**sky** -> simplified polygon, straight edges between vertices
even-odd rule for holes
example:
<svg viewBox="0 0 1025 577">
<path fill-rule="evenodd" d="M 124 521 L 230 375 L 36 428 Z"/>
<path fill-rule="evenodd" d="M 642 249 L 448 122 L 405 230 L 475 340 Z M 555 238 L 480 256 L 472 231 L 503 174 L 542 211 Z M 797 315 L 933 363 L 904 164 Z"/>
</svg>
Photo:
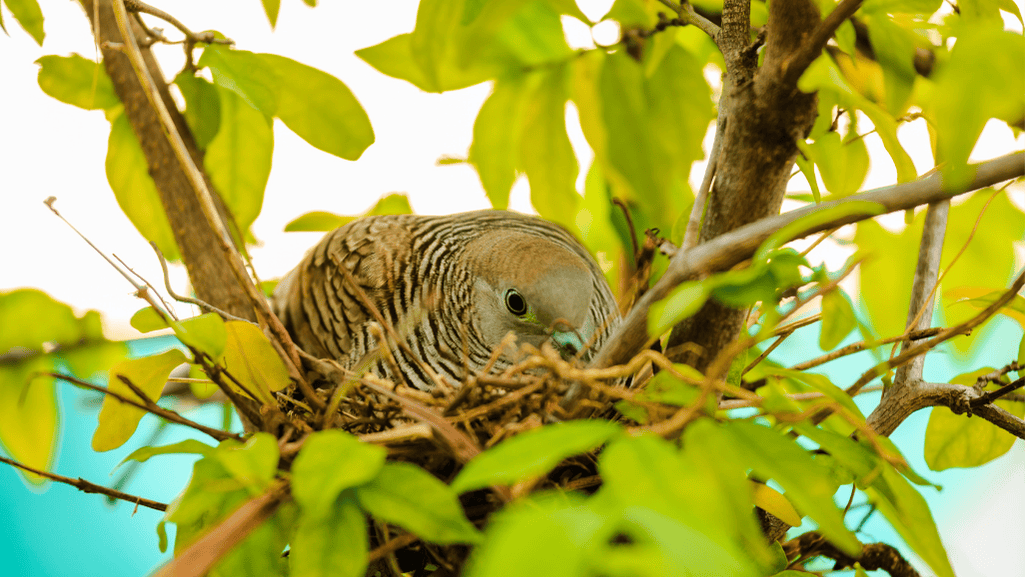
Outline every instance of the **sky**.
<svg viewBox="0 0 1025 577">
<path fill-rule="evenodd" d="M 313 10 L 296 0 L 283 1 L 276 31 L 272 31 L 258 1 L 232 2 L 178 0 L 171 11 L 194 30 L 217 29 L 235 40 L 239 49 L 282 54 L 342 78 L 368 111 L 377 139 L 358 162 L 342 160 L 312 148 L 276 122 L 273 166 L 261 216 L 253 228 L 262 245 L 251 252 L 262 279 L 285 274 L 318 239 L 319 233 L 283 233 L 284 224 L 313 209 L 357 215 L 391 192 L 406 192 L 416 213 L 441 214 L 489 207 L 475 171 L 467 164 L 437 166 L 439 157 L 466 157 L 475 115 L 491 88 L 486 84 L 440 95 L 423 93 L 408 83 L 381 75 L 353 53 L 414 28 L 416 2 L 327 2 Z M 83 111 L 45 96 L 37 86 L 35 60 L 46 54 L 96 56 L 87 22 L 76 2 L 42 0 L 47 37 L 41 49 L 4 13 L 9 36 L 0 35 L 0 74 L 4 109 L 0 129 L 0 291 L 35 286 L 82 311 L 93 308 L 103 312 L 109 336 L 127 339 L 137 335 L 126 322 L 144 304 L 131 296 L 132 288 L 42 205 L 45 198 L 56 195 L 58 210 L 104 251 L 118 255 L 154 284 L 160 284 L 160 267 L 150 249 L 117 207 L 104 175 L 104 162 L 109 125 L 100 111 Z M 1007 567 L 1025 567 L 1025 501 L 1022 494 L 1025 466 L 1021 440 L 1007 457 L 979 470 L 931 474 L 919 458 L 918 470 L 948 487 L 941 497 L 929 497 L 960 577 L 1001 574 Z M 60 487 L 40 496 L 28 494 L 10 471 L 0 469 L 0 518 L 24 519 L 23 543 L 40 542 L 41 552 L 72 539 L 38 518 L 44 499 L 69 492 L 67 503 L 53 505 L 55 513 L 91 498 Z M 976 162 L 1025 148 L 1025 139 L 994 123 L 989 125 L 971 159 Z M 95 473 L 99 483 L 120 457 L 89 464 L 74 451 L 89 451 L 86 444 L 77 449 L 65 445 L 58 466 L 64 475 Z M 923 120 L 905 126 L 899 135 L 921 173 L 933 167 Z M 896 175 L 891 163 L 885 161 L 874 164 L 864 189 L 893 184 Z M 571 139 L 584 168 L 592 159 L 572 110 L 567 116 Z M 182 64 L 179 46 L 158 51 L 166 76 L 172 76 Z M 75 419 L 95 419 L 93 408 L 67 418 L 63 439 L 70 442 L 84 425 Z M 522 178 L 514 188 L 510 208 L 530 213 L 527 185 Z M 920 437 L 927 413 L 920 412 L 902 428 L 909 443 Z M 567 31 L 576 47 L 590 42 L 587 26 L 567 21 Z M 125 547 L 153 548 L 151 514 L 141 513 L 146 538 Z M 83 508 L 81 516 L 122 519 L 125 507 L 105 513 Z M 171 279 L 178 292 L 185 292 L 186 280 L 182 267 L 173 267 Z M 65 410 L 81 412 L 81 398 L 62 392 Z M 886 158 L 877 137 L 865 138 L 874 158 Z M 606 2 L 580 3 L 588 15 L 599 17 Z M 842 263 L 843 253 L 819 253 L 823 260 Z M 898 227 L 904 217 L 894 214 L 886 223 Z M 808 185 L 798 176 L 791 186 L 806 190 Z M 123 524 L 111 522 L 109 531 L 125 532 Z M 910 459 L 922 449 L 903 446 Z M 703 163 L 697 163 L 692 174 L 701 175 Z"/>
</svg>

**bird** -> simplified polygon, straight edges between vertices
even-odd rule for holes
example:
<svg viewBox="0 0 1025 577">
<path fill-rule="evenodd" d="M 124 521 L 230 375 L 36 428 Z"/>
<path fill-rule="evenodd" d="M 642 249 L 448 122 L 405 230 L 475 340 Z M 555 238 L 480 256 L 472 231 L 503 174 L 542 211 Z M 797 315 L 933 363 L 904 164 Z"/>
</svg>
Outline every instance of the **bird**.
<svg viewBox="0 0 1025 577">
<path fill-rule="evenodd" d="M 586 360 L 599 349 L 620 319 L 612 291 L 594 258 L 570 232 L 544 219 L 515 212 L 491 209 L 438 216 L 405 214 L 360 217 L 326 234 L 278 284 L 271 297 L 272 307 L 296 343 L 308 355 L 336 360 L 345 370 L 365 366 L 376 375 L 426 391 L 436 388 L 436 377 L 445 378 L 449 386 L 458 387 L 470 371 L 477 373 L 488 367 L 497 372 L 513 364 L 513 351 L 503 351 L 492 361 L 493 354 L 511 332 L 520 344 L 551 344 L 565 357 Z M 388 345 L 391 359 L 380 353 L 381 322 L 388 324 L 403 346 Z"/>
</svg>

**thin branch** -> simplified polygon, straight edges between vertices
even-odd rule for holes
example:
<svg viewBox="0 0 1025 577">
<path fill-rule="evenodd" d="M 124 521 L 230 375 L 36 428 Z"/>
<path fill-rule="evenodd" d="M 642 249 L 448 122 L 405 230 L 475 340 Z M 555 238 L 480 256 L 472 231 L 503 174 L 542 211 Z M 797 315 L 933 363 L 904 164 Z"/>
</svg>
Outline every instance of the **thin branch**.
<svg viewBox="0 0 1025 577">
<path fill-rule="evenodd" d="M 1019 151 L 990 161 L 970 166 L 976 177 L 962 190 L 951 190 L 945 186 L 941 175 L 936 173 L 917 180 L 850 196 L 840 200 L 825 202 L 768 218 L 740 227 L 686 251 L 680 251 L 674 256 L 662 277 L 635 305 L 591 362 L 591 366 L 608 366 L 623 363 L 640 350 L 648 339 L 647 328 L 648 311 L 653 304 L 664 298 L 679 284 L 713 271 L 726 270 L 750 257 L 759 246 L 774 233 L 810 215 L 840 214 L 827 219 L 807 220 L 800 230 L 789 231 L 786 241 L 878 216 L 878 204 L 884 212 L 901 211 L 975 190 L 1025 174 L 1025 152 Z M 826 213 L 845 205 L 852 208 L 838 213 Z M 855 203 L 867 203 L 863 208 Z"/>
<path fill-rule="evenodd" d="M 803 73 L 821 53 L 823 49 L 839 27 L 856 12 L 862 4 L 862 0 L 842 0 L 822 21 L 803 44 L 799 52 L 795 54 L 785 66 L 784 70 L 785 76 L 783 80 L 783 84 L 794 86 L 799 78 Z"/>
<path fill-rule="evenodd" d="M 684 239 L 681 247 L 685 250 L 697 245 L 700 234 L 701 226 L 707 206 L 709 194 L 714 177 L 718 167 L 718 163 L 722 146 L 723 133 L 725 132 L 727 121 L 724 115 L 720 115 L 720 120 L 717 124 L 712 146 L 703 179 L 694 201 L 688 221 Z"/>
<path fill-rule="evenodd" d="M 167 262 L 162 252 L 154 241 L 150 241 L 150 245 L 157 255 L 163 274 L 165 289 L 171 297 L 177 301 L 195 305 L 205 312 L 212 312 L 217 314 L 226 320 L 239 321 L 250 323 L 247 319 L 240 318 L 201 300 L 180 295 L 176 293 L 171 286 Z"/>
<path fill-rule="evenodd" d="M 143 394 L 139 395 L 142 401 L 135 400 L 108 389 L 71 376 L 53 372 L 44 372 L 39 374 L 65 381 L 78 386 L 93 390 L 114 398 L 121 402 L 156 415 L 168 421 L 189 427 L 206 434 L 220 442 L 227 439 L 242 440 L 239 435 L 218 429 L 212 428 L 190 420 L 171 410 L 161 407 L 150 400 Z M 119 375 L 129 388 L 138 388 Z M 137 391 L 137 395 L 142 391 Z"/>
<path fill-rule="evenodd" d="M 133 495 L 90 482 L 80 478 L 76 479 L 37 469 L 5 457 L 0 456 L 0 461 L 50 480 L 72 486 L 83 492 L 88 493 L 102 494 L 114 499 L 122 500 L 159 511 L 166 511 L 167 505 L 159 502 Z"/>
<path fill-rule="evenodd" d="M 707 34 L 713 41 L 717 40 L 720 28 L 716 25 L 701 15 L 697 13 L 693 7 L 689 2 L 685 2 L 681 5 L 676 4 L 673 0 L 659 0 L 659 2 L 671 9 L 678 17 L 681 22 L 680 25 L 689 24 L 693 25 Z"/>
<path fill-rule="evenodd" d="M 188 41 L 195 43 L 200 42 L 209 44 L 214 43 L 232 45 L 234 41 L 227 39 L 217 39 L 213 31 L 208 31 L 198 34 L 193 32 L 176 18 L 166 12 L 138 0 L 124 0 L 125 7 L 129 12 L 149 14 L 167 22 L 184 34 Z"/>
<path fill-rule="evenodd" d="M 997 426 L 1021 439 L 1025 439 L 1025 420 L 1012 414 L 999 406 L 989 404 L 977 407 L 972 410 L 974 414 Z"/>
<path fill-rule="evenodd" d="M 1002 397 L 1007 394 L 1025 386 L 1025 377 L 1005 385 L 995 390 L 989 391 L 970 401 L 970 406 L 974 409 L 980 406 L 988 404 Z"/>
<path fill-rule="evenodd" d="M 937 335 L 943 328 L 931 328 L 925 330 L 913 332 L 892 337 L 878 341 L 869 341 L 865 340 L 851 344 L 815 358 L 792 366 L 790 370 L 801 371 L 818 366 L 839 358 L 860 352 L 867 349 L 904 340 L 919 340 Z"/>
</svg>

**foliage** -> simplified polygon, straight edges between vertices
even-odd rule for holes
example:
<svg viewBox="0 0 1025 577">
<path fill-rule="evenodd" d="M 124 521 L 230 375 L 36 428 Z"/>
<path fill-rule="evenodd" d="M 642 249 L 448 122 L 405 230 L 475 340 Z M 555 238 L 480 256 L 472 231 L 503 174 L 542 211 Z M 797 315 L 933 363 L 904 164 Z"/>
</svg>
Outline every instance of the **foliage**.
<svg viewBox="0 0 1025 577">
<path fill-rule="evenodd" d="M 883 206 L 860 201 L 837 206 L 777 232 L 742 266 L 683 282 L 649 310 L 647 332 L 656 341 L 711 301 L 750 311 L 753 323 L 721 357 L 721 374 L 669 363 L 640 392 L 615 404 L 625 424 L 593 419 L 538 426 L 484 449 L 447 480 L 410 463 L 386 459 L 387 450 L 337 429 L 306 431 L 299 449 L 263 431 L 211 445 L 196 441 L 139 448 L 126 459 L 141 463 L 164 454 L 199 454 L 190 481 L 157 527 L 166 548 L 165 522 L 178 527 L 173 551 L 181 554 L 256 497 L 290 486 L 290 496 L 215 565 L 212 575 L 364 575 L 379 538 L 368 519 L 403 529 L 427 544 L 466 546 L 466 575 L 801 575 L 805 565 L 766 543 L 753 511 L 756 505 L 806 532 L 811 525 L 844 554 L 856 557 L 862 545 L 842 504 L 855 493 L 881 513 L 918 557 L 941 577 L 954 575 L 932 516 L 915 485 L 923 482 L 893 444 L 873 430 L 849 394 L 823 374 L 782 366 L 765 343 L 796 331 L 785 324 L 801 306 L 814 301 L 821 316 L 820 349 L 829 354 L 859 333 L 880 363 L 887 357 L 886 339 L 903 335 L 924 212 L 910 211 L 901 230 L 863 219 L 852 235 L 830 234 L 857 249 L 844 268 L 833 270 L 787 244 L 801 228 L 857 213 L 882 213 Z M 421 0 L 414 30 L 356 53 L 376 71 L 438 94 L 490 81 L 491 93 L 477 115 L 468 157 L 492 206 L 505 209 L 516 178 L 526 176 L 536 212 L 576 233 L 599 256 L 612 287 L 629 287 L 638 266 L 633 234 L 655 228 L 673 244 L 681 244 L 694 200 L 690 174 L 715 113 L 724 61 L 714 41 L 695 26 L 665 25 L 666 4 L 647 0 L 617 0 L 603 19 L 618 22 L 624 43 L 575 51 L 566 41 L 563 19 L 595 25 L 569 0 Z M 959 14 L 941 10 L 939 0 L 868 0 L 853 16 L 865 37 L 848 21 L 835 31 L 837 47 L 824 50 L 797 81 L 799 90 L 817 93 L 818 120 L 795 146 L 812 194 L 792 197 L 809 205 L 858 193 L 873 163 L 892 163 L 899 183 L 919 176 L 897 133 L 901 124 L 924 116 L 945 187 L 964 190 L 972 176 L 967 160 L 986 123 L 995 119 L 1020 129 L 1025 112 L 1025 39 L 1002 27 L 1001 10 L 1022 19 L 1012 2 L 963 2 Z M 295 379 L 273 340 L 254 324 L 211 313 L 180 321 L 154 305 L 138 311 L 131 324 L 141 332 L 170 328 L 183 346 L 150 357 L 128 359 L 123 344 L 104 339 L 95 310 L 81 316 L 37 290 L 0 293 L 0 443 L 14 460 L 44 472 L 53 464 L 59 423 L 53 371 L 107 384 L 92 449 L 106 452 L 127 442 L 174 367 L 186 363 L 219 385 L 232 402 L 268 409 Z M 375 140 L 370 118 L 343 81 L 287 57 L 199 41 L 200 57 L 172 80 L 183 98 L 185 120 L 203 154 L 203 166 L 245 240 L 262 207 L 273 155 L 275 118 L 314 148 L 354 162 Z M 181 257 L 143 151 L 104 67 L 84 56 L 40 58 L 39 85 L 52 98 L 86 110 L 102 110 L 111 125 L 105 172 L 118 204 L 139 231 L 172 261 Z M 978 192 L 950 209 L 937 315 L 947 327 L 966 322 L 1003 295 L 1016 267 L 1011 246 L 1025 235 L 1021 205 L 1000 190 Z M 1015 437 L 987 421 L 938 408 L 931 413 L 925 439 L 926 461 L 933 470 L 982 465 L 1009 451 Z M 1001 370 L 989 367 L 944 380 L 990 392 L 1025 376 L 1025 338 L 1006 348 L 1007 368 L 987 382 L 976 379 Z M 554 489 L 548 476 L 569 459 L 591 460 L 602 482 L 596 491 Z M 41 45 L 44 18 L 35 0 L 2 0 L 14 18 Z M 484 491 L 512 501 L 477 527 L 462 508 L 471 493 Z M 580 165 L 567 132 L 566 114 L 576 114 L 595 159 L 579 192 Z M 318 211 L 295 218 L 287 230 L 325 232 L 355 219 Z M 411 213 L 404 194 L 385 195 L 367 214 Z M 952 341 L 951 353 L 965 356 L 982 346 L 990 327 Z M 667 407 L 687 422 L 663 436 L 654 417 Z M 1018 295 L 1000 310 L 1025 328 L 1025 301 Z M 722 391 L 747 402 L 747 412 L 716 405 Z M 889 159 L 871 158 L 865 140 L 875 133 Z M 1020 396 L 997 403 L 1012 416 L 1025 416 Z M 751 5 L 752 26 L 761 26 L 769 8 L 757 1 Z M 275 26 L 280 2 L 263 1 L 267 17 Z M 648 263 L 656 280 L 667 266 L 661 255 Z M 922 52 L 932 57 L 930 74 L 915 67 Z M 857 265 L 858 285 L 836 286 Z M 614 197 L 626 207 L 630 223 L 610 203 Z M 722 3 L 700 2 L 703 11 L 722 11 Z M 895 366 L 877 375 L 890 385 Z M 830 0 L 820 1 L 823 14 L 837 8 Z"/>
</svg>

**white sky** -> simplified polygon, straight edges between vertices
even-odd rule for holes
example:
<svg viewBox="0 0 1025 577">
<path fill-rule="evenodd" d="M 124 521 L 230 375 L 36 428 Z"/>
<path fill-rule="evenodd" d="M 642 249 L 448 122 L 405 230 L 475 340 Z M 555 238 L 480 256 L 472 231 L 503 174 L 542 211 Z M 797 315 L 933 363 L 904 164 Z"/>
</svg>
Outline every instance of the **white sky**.
<svg viewBox="0 0 1025 577">
<path fill-rule="evenodd" d="M 385 193 L 406 191 L 416 212 L 440 214 L 489 207 L 476 175 L 469 165 L 435 166 L 441 156 L 466 156 L 475 115 L 490 89 L 483 85 L 441 95 L 425 94 L 405 82 L 383 76 L 352 53 L 414 28 L 416 2 L 327 2 L 312 11 L 296 0 L 283 1 L 276 33 L 271 31 L 258 1 L 230 2 L 179 0 L 169 10 L 194 30 L 217 29 L 234 39 L 240 49 L 281 54 L 329 72 L 345 82 L 368 111 L 377 139 L 358 162 L 344 161 L 314 149 L 276 122 L 273 165 L 263 210 L 253 229 L 265 245 L 252 251 L 262 278 L 282 276 L 319 237 L 319 233 L 282 233 L 285 223 L 312 209 L 352 215 L 364 211 Z M 99 111 L 85 112 L 45 96 L 37 86 L 35 60 L 43 55 L 78 53 L 92 59 L 95 53 L 86 20 L 77 3 L 43 1 L 47 38 L 41 50 L 6 13 L 4 20 L 12 37 L 0 36 L 3 115 L 0 122 L 0 291 L 21 287 L 37 287 L 80 310 L 99 309 L 117 337 L 133 336 L 126 320 L 144 304 L 131 296 L 131 287 L 43 206 L 42 200 L 53 194 L 62 213 L 106 252 L 114 252 L 156 285 L 162 284 L 159 266 L 148 246 L 117 207 L 103 172 L 109 124 Z M 1010 523 L 1012 542 L 993 542 L 981 517 L 969 517 L 940 531 L 956 537 L 950 550 L 962 576 L 1000 573 L 992 563 L 1025 564 L 1012 539 L 1021 534 L 1021 523 Z M 972 160 L 983 160 L 1025 147 L 1025 138 L 1014 139 L 1008 129 L 993 123 L 984 134 Z M 923 120 L 904 127 L 900 135 L 921 174 L 933 166 Z M 866 141 L 876 162 L 864 189 L 892 184 L 896 174 L 875 136 Z M 569 114 L 571 138 L 585 168 L 591 157 L 573 114 Z M 172 76 L 181 66 L 181 49 L 171 46 L 160 53 L 165 75 Z M 526 182 L 521 179 L 514 189 L 511 208 L 530 212 Z M 1021 517 L 1021 484 L 1008 483 L 1000 493 L 1017 505 Z M 176 266 L 171 278 L 179 292 L 186 290 L 184 270 Z M 568 27 L 578 45 L 588 42 L 586 26 Z M 597 17 L 610 2 L 598 0 L 588 14 Z M 797 177 L 793 186 L 806 189 L 808 184 Z M 1000 506 L 988 500 L 985 511 Z"/>
</svg>

